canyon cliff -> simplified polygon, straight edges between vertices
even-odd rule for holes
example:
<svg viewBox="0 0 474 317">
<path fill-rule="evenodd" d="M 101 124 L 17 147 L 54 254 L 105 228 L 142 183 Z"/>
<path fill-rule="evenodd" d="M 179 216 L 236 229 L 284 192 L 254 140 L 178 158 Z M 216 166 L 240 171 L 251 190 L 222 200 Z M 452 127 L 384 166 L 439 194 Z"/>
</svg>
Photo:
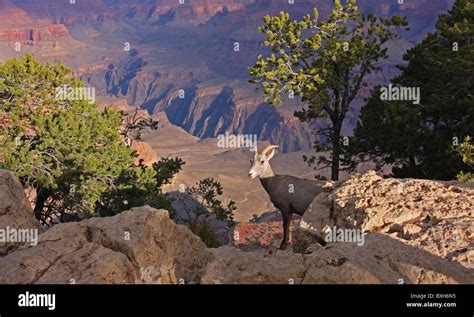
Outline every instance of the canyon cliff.
<svg viewBox="0 0 474 317">
<path fill-rule="evenodd" d="M 260 140 L 266 140 L 280 145 L 284 152 L 310 149 L 317 138 L 313 135 L 314 125 L 298 122 L 293 116 L 294 111 L 301 108 L 302 104 L 298 99 L 284 98 L 283 106 L 275 108 L 264 104 L 261 97 L 248 82 L 247 68 L 254 63 L 258 54 L 264 52 L 261 46 L 262 37 L 257 30 L 265 14 L 276 15 L 282 10 L 288 11 L 292 18 L 299 18 L 317 6 L 323 17 L 333 8 L 330 0 L 304 0 L 290 4 L 286 1 L 252 0 L 233 1 L 199 0 L 186 0 L 183 5 L 174 0 L 140 1 L 136 0 L 104 1 L 81 0 L 74 4 L 49 1 L 17 0 L 2 0 L 0 8 L 0 44 L 2 48 L 1 60 L 27 51 L 49 60 L 62 60 L 74 69 L 77 76 L 96 87 L 100 93 L 126 99 L 130 105 L 145 108 L 151 113 L 166 112 L 170 122 L 201 138 L 215 137 L 225 131 L 232 133 L 256 134 Z M 403 34 L 401 39 L 389 45 L 390 58 L 383 64 L 382 70 L 369 78 L 371 84 L 382 83 L 395 76 L 404 51 L 433 29 L 437 16 L 450 8 L 453 0 L 419 1 L 398 5 L 395 1 L 359 0 L 358 4 L 364 12 L 371 12 L 381 16 L 406 15 L 412 30 Z M 344 122 L 343 135 L 350 135 L 367 91 L 363 91 L 351 109 L 350 118 Z M 17 40 L 25 44 L 21 52 L 14 52 L 14 44 Z M 234 50 L 235 43 L 239 44 L 239 50 Z"/>
</svg>

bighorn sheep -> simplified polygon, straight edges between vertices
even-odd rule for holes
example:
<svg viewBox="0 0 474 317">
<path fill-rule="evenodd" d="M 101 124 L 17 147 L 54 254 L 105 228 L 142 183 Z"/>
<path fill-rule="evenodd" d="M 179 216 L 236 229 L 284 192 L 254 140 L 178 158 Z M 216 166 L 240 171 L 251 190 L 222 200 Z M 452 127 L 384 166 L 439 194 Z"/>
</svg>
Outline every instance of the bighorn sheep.
<svg viewBox="0 0 474 317">
<path fill-rule="evenodd" d="M 249 176 L 252 180 L 259 176 L 262 185 L 270 197 L 270 199 L 276 208 L 280 210 L 283 220 L 283 239 L 280 246 L 280 250 L 284 250 L 287 246 L 289 238 L 289 228 L 291 219 L 293 214 L 303 215 L 311 203 L 315 196 L 322 192 L 322 182 L 315 180 L 308 180 L 286 175 L 275 175 L 269 162 L 275 153 L 275 149 L 279 146 L 271 145 L 263 150 L 261 154 L 259 154 L 256 146 L 253 160 L 251 160 L 252 166 L 249 172 Z"/>
</svg>

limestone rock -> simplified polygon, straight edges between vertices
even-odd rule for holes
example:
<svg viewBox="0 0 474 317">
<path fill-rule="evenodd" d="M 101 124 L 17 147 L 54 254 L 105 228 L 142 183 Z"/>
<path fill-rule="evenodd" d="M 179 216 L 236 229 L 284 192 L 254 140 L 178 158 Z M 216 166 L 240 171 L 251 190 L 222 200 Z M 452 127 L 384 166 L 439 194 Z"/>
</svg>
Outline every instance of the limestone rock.
<svg viewBox="0 0 474 317">
<path fill-rule="evenodd" d="M 359 246 L 349 243 L 332 243 L 325 246 L 316 245 L 310 246 L 311 253 L 305 255 L 305 263 L 308 267 L 303 283 L 308 284 L 427 284 L 458 284 L 474 283 L 474 271 L 464 267 L 456 262 L 449 261 L 424 250 L 406 244 L 383 234 L 374 233 L 366 235 L 364 246 Z"/>
<path fill-rule="evenodd" d="M 214 258 L 206 267 L 201 282 L 205 284 L 381 284 L 441 284 L 474 283 L 474 272 L 458 263 L 447 260 L 382 234 L 375 233 L 367 235 L 364 246 L 344 243 L 335 243 L 329 244 L 324 247 L 318 244 L 314 244 L 308 248 L 306 254 L 301 254 L 290 251 L 257 250 L 246 252 L 236 248 L 228 246 L 212 250 Z"/>
<path fill-rule="evenodd" d="M 459 261 L 465 267 L 474 268 L 474 261 L 472 244 L 474 228 L 474 190 L 466 186 L 451 182 L 447 183 L 426 180 L 410 179 L 401 180 L 391 178 L 385 179 L 371 171 L 361 175 L 357 174 L 336 188 L 329 194 L 323 193 L 316 197 L 312 204 L 313 208 L 307 211 L 303 217 L 300 226 L 296 230 L 295 243 L 301 253 L 310 244 L 316 242 L 324 230 L 323 226 L 342 228 L 357 228 L 367 233 L 381 233 L 403 242 L 449 260 Z M 316 236 L 311 238 L 310 233 Z"/>
<path fill-rule="evenodd" d="M 472 240 L 469 235 L 474 231 L 474 189 L 455 186 L 452 182 L 448 184 L 428 180 L 408 179 L 403 180 L 393 179 L 384 179 L 372 172 L 361 175 L 355 175 L 335 192 L 334 216 L 338 219 L 338 225 L 345 227 L 352 224 L 343 221 L 350 217 L 354 222 L 354 227 L 359 227 L 366 232 L 387 232 L 395 225 L 401 226 L 401 231 L 394 236 L 403 240 L 406 244 L 419 247 L 434 254 L 451 260 L 457 258 L 467 267 L 474 268 L 474 257 L 472 257 Z"/>
<path fill-rule="evenodd" d="M 324 245 L 325 243 L 324 238 L 327 232 L 328 228 L 332 228 L 335 223 L 331 217 L 332 197 L 332 193 L 325 191 L 314 198 L 308 209 L 302 217 L 299 225 L 295 228 L 292 241 L 293 247 L 296 252 L 304 252 L 308 246 L 316 242 Z"/>
<path fill-rule="evenodd" d="M 203 268 L 211 256 L 200 239 L 192 234 L 188 228 L 175 224 L 170 220 L 167 212 L 146 207 L 133 208 L 114 217 L 94 218 L 76 223 L 59 224 L 40 236 L 39 245 L 32 247 L 24 247 L 0 259 L 0 283 L 17 283 L 21 284 L 40 283 L 53 283 L 64 284 L 73 282 L 78 284 L 87 283 L 123 283 L 127 284 L 144 283 L 161 283 L 166 284 L 182 282 L 189 283 L 199 282 Z"/>
<path fill-rule="evenodd" d="M 11 171 L 0 170 L 0 229 L 5 230 L 9 227 L 15 229 L 35 229 L 40 232 L 42 230 L 39 221 L 37 221 L 34 215 L 29 202 L 25 194 L 21 184 Z M 15 242 L 5 243 L 0 241 L 0 256 L 4 255 L 9 252 L 16 249 L 22 245 Z"/>
<path fill-rule="evenodd" d="M 227 246 L 212 250 L 214 258 L 207 266 L 201 282 L 204 284 L 285 284 L 300 283 L 304 277 L 305 268 L 303 256 L 299 254 L 295 254 L 291 251 L 286 251 L 270 252 L 263 250 L 259 250 L 248 252 L 243 251 L 233 247 Z"/>
<path fill-rule="evenodd" d="M 237 227 L 243 245 L 259 244 L 258 248 L 250 248 L 226 246 L 208 250 L 202 241 L 187 228 L 170 220 L 167 212 L 146 206 L 132 209 L 113 217 L 88 219 L 83 221 L 56 225 L 41 235 L 37 246 L 25 244 L 0 256 L 0 284 L 70 283 L 85 284 L 201 283 L 208 284 L 418 284 L 474 284 L 474 271 L 471 267 L 473 256 L 472 243 L 474 232 L 472 217 L 472 189 L 421 180 L 403 180 L 383 179 L 372 173 L 355 176 L 348 181 L 318 195 L 297 226 L 294 221 L 293 247 L 284 251 L 276 250 L 279 239 L 274 240 L 281 232 L 281 223 L 259 223 Z M 39 228 L 20 183 L 8 172 L 0 170 L 0 225 Z M 333 226 L 354 230 L 359 229 L 366 232 L 361 244 L 353 242 L 322 242 L 328 227 Z M 392 189 L 402 182 L 406 193 L 397 194 Z M 398 211 L 398 205 L 411 207 L 410 212 L 404 214 Z"/>
</svg>

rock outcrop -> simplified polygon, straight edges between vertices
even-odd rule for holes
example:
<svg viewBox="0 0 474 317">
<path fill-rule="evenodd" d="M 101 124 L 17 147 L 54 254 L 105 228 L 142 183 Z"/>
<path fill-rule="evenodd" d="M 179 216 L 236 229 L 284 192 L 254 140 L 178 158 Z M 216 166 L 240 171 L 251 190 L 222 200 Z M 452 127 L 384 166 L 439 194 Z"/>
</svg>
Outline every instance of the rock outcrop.
<svg viewBox="0 0 474 317">
<path fill-rule="evenodd" d="M 336 183 L 334 184 L 328 182 L 324 187 L 325 190 L 314 199 L 300 221 L 298 226 L 294 229 L 292 243 L 293 247 L 296 252 L 304 252 L 311 244 L 318 243 L 324 245 L 325 243 L 324 239 L 327 232 L 328 228 L 333 227 L 334 223 L 332 212 L 333 208 L 332 191 L 340 185 Z"/>
<path fill-rule="evenodd" d="M 29 230 L 38 230 L 38 232 L 42 230 L 39 221 L 37 221 L 34 215 L 29 201 L 24 192 L 22 185 L 11 171 L 0 170 L 0 230 L 14 229 Z M 0 256 L 1 256 L 16 249 L 22 245 L 18 242 L 7 242 L 0 240 Z"/>
<path fill-rule="evenodd" d="M 334 227 L 344 229 L 357 228 L 366 233 L 379 233 L 448 260 L 458 262 L 469 268 L 474 268 L 474 251 L 473 246 L 474 234 L 474 190 L 469 188 L 462 184 L 445 183 L 426 180 L 410 179 L 384 179 L 372 171 L 361 175 L 355 175 L 331 193 L 324 193 L 315 198 L 311 209 L 303 216 L 300 225 L 295 234 L 296 248 L 302 251 L 315 241 L 315 237 L 324 239 L 325 235 Z"/>
<path fill-rule="evenodd" d="M 22 43 L 27 42 L 33 45 L 38 42 L 45 42 L 47 41 L 52 42 L 58 40 L 63 37 L 68 37 L 69 35 L 68 31 L 64 25 L 49 25 L 51 26 L 40 27 L 34 26 L 36 27 L 13 28 L 5 29 L 0 29 L 0 41 L 14 42 L 18 42 Z"/>
<path fill-rule="evenodd" d="M 31 22 L 31 19 L 26 12 L 22 10 L 15 6 L 11 0 L 0 0 L 0 19 L 2 25 L 14 25 L 20 23 L 24 23 Z"/>
<path fill-rule="evenodd" d="M 308 248 L 306 254 L 294 253 L 288 250 L 284 251 L 261 250 L 246 252 L 230 247 L 223 247 L 212 250 L 214 258 L 208 265 L 202 278 L 202 283 L 209 284 L 381 284 L 443 284 L 470 283 L 474 282 L 474 272 L 455 262 L 451 262 L 442 258 L 381 234 L 369 234 L 366 239 L 364 247 L 356 247 L 352 244 L 342 243 L 329 244 L 324 247 L 318 244 L 314 244 Z"/>
<path fill-rule="evenodd" d="M 333 184 L 315 198 L 309 209 L 292 231 L 292 247 L 296 254 L 290 251 L 277 251 L 271 239 L 282 238 L 275 235 L 281 227 L 281 222 L 243 224 L 237 227 L 241 240 L 234 242 L 240 251 L 231 248 L 212 250 L 216 258 L 208 265 L 203 283 L 293 283 L 326 284 L 417 283 L 474 283 L 472 239 L 474 200 L 473 191 L 468 185 L 454 182 L 444 183 L 425 180 L 412 180 L 384 179 L 372 171 L 361 175 L 356 175 L 346 182 Z M 352 230 L 357 229 L 364 233 L 364 244 L 325 242 L 325 236 L 336 228 Z M 248 253 L 242 250 L 255 250 Z M 292 263 L 289 268 L 286 263 Z"/>
<path fill-rule="evenodd" d="M 33 44 L 37 42 L 61 40 L 61 38 L 69 36 L 69 32 L 65 26 L 61 24 L 51 24 L 43 20 L 31 19 L 27 12 L 19 8 L 10 0 L 0 0 L 0 41 L 17 42 L 25 43 L 26 42 Z"/>
<path fill-rule="evenodd" d="M 151 145 L 145 142 L 137 141 L 133 141 L 131 145 L 131 148 L 136 152 L 138 156 L 136 157 L 135 164 L 139 165 L 138 164 L 142 161 L 142 163 L 146 166 L 151 166 L 154 164 L 153 163 L 157 162 L 157 155 L 155 151 L 151 146 Z"/>
<path fill-rule="evenodd" d="M 247 252 L 228 246 L 212 250 L 214 258 L 208 265 L 202 278 L 202 284 L 286 284 L 291 283 L 292 279 L 297 283 L 300 283 L 304 276 L 305 268 L 303 255 L 294 253 L 290 251 L 284 251 L 273 253 L 262 250 Z"/>
<path fill-rule="evenodd" d="M 279 251 L 269 239 L 276 230 L 272 224 L 266 224 L 270 234 L 264 230 L 259 232 L 267 239 L 248 239 L 260 243 L 263 248 L 245 248 L 245 244 L 209 249 L 187 227 L 173 223 L 166 211 L 154 209 L 148 206 L 131 209 L 113 217 L 88 219 L 83 221 L 56 225 L 40 235 L 37 245 L 25 244 L 0 256 L 0 284 L 70 283 L 85 284 L 154 284 L 198 283 L 209 284 L 440 284 L 474 283 L 474 272 L 472 265 L 472 189 L 423 180 L 405 180 L 383 179 L 370 171 L 363 175 L 355 175 L 347 182 L 333 186 L 315 198 L 310 209 L 295 226 L 292 249 Z M 14 223 L 20 226 L 37 226 L 20 184 L 10 172 L 0 171 L 0 227 Z M 328 227 L 365 231 L 361 244 L 344 241 L 322 241 Z M 241 225 L 242 238 L 250 238 L 244 231 L 250 226 Z M 403 183 L 401 194 L 392 191 Z M 404 206 L 411 206 L 409 210 L 398 212 Z M 258 223 L 251 226 L 257 227 L 263 225 Z M 453 234 L 459 235 L 454 241 Z"/>
<path fill-rule="evenodd" d="M 33 247 L 26 246 L 0 259 L 0 284 L 11 283 L 27 284 L 36 283 L 55 283 L 59 284 L 76 283 L 80 284 L 89 283 L 133 284 L 148 283 L 199 283 L 205 265 L 211 256 L 200 239 L 192 234 L 188 228 L 175 224 L 170 220 L 167 212 L 148 207 L 132 208 L 132 209 L 114 217 L 89 219 L 76 223 L 59 224 L 40 236 L 38 245 Z"/>
</svg>

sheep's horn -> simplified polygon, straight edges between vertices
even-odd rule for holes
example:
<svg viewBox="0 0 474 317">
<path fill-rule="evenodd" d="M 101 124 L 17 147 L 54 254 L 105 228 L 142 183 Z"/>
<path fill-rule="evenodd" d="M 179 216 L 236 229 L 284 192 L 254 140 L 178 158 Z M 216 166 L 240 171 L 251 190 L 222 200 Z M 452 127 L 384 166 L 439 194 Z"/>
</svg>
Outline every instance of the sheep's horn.
<svg viewBox="0 0 474 317">
<path fill-rule="evenodd" d="M 262 151 L 262 155 L 267 155 L 270 151 L 274 149 L 279 148 L 279 146 L 275 145 L 270 145 L 268 146 Z"/>
</svg>

